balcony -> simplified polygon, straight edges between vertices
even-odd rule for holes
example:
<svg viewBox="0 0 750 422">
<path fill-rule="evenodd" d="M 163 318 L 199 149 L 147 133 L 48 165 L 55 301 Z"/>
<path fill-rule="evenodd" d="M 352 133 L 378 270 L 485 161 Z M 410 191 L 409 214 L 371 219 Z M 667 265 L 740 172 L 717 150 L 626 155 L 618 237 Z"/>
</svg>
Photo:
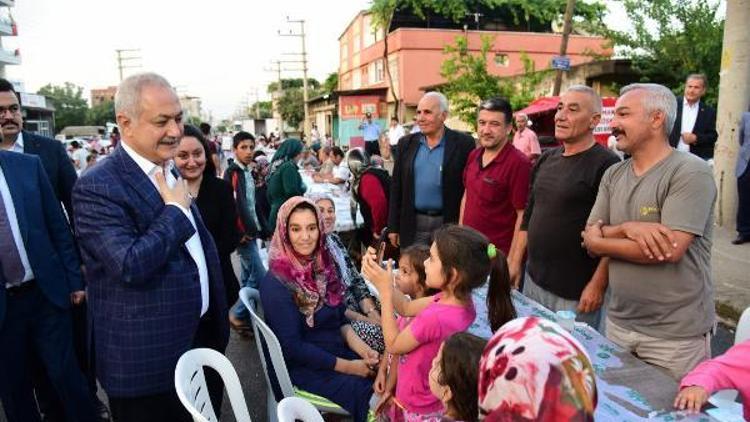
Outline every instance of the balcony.
<svg viewBox="0 0 750 422">
<path fill-rule="evenodd" d="M 10 51 L 4 49 L 0 49 L 0 65 L 17 65 L 21 64 L 20 50 Z"/>
<path fill-rule="evenodd" d="M 15 5 L 15 0 L 0 0 L 0 6 L 14 7 Z"/>
</svg>

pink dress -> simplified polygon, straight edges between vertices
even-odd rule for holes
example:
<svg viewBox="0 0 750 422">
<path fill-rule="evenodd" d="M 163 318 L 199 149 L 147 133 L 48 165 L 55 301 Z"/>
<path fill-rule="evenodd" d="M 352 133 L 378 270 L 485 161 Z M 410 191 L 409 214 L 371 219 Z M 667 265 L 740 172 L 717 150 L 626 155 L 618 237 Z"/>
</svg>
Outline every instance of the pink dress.
<svg viewBox="0 0 750 422">
<path fill-rule="evenodd" d="M 701 386 L 710 394 L 722 389 L 737 389 L 742 398 L 744 418 L 750 421 L 750 339 L 733 346 L 724 354 L 713 359 L 701 363 L 683 378 L 680 385 L 680 389 L 691 386 Z"/>
<path fill-rule="evenodd" d="M 472 302 L 466 306 L 450 305 L 438 303 L 443 294 L 439 293 L 433 297 L 433 302 L 412 319 L 408 326 L 419 345 L 409 353 L 401 355 L 399 359 L 398 378 L 396 388 L 396 400 L 405 407 L 407 412 L 428 415 L 442 412 L 444 406 L 430 391 L 428 378 L 433 359 L 437 354 L 443 341 L 455 333 L 465 331 L 475 319 L 476 313 Z"/>
</svg>

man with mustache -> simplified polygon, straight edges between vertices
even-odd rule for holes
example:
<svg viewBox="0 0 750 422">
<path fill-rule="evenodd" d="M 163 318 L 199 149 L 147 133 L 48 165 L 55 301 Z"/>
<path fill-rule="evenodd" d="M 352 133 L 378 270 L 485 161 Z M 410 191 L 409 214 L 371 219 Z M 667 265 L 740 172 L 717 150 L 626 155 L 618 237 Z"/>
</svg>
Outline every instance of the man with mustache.
<svg viewBox="0 0 750 422">
<path fill-rule="evenodd" d="M 593 132 L 601 117 L 602 102 L 598 94 L 589 86 L 573 85 L 561 96 L 555 116 L 555 138 L 562 143 L 561 147 L 548 150 L 539 158 L 533 170 L 529 202 L 526 208 L 521 230 L 528 233 L 528 256 L 523 293 L 553 311 L 567 310 L 577 312 L 577 320 L 587 323 L 595 329 L 599 329 L 599 318 L 608 279 L 606 258 L 601 259 L 589 256 L 580 246 L 580 233 L 585 227 L 587 219 L 596 198 L 600 181 L 606 169 L 620 160 L 615 154 L 595 141 Z"/>
<path fill-rule="evenodd" d="M 630 155 L 630 159 L 610 167 L 602 177 L 596 201 L 589 217 L 583 237 L 585 247 L 594 256 L 609 257 L 609 282 L 611 298 L 607 311 L 606 334 L 608 338 L 648 363 L 663 369 L 678 380 L 703 360 L 710 358 L 710 339 L 715 319 L 711 274 L 711 245 L 713 225 L 713 211 L 717 193 L 711 169 L 706 162 L 689 152 L 677 151 L 670 146 L 668 136 L 674 126 L 677 101 L 670 90 L 658 84 L 632 84 L 621 89 L 610 126 L 617 141 L 617 148 Z"/>
<path fill-rule="evenodd" d="M 122 81 L 115 96 L 115 113 L 122 136 L 120 145 L 109 158 L 80 178 L 74 189 L 73 196 L 77 232 L 86 274 L 97 375 L 109 398 L 110 408 L 114 422 L 187 421 L 193 420 L 180 403 L 174 388 L 174 372 L 177 360 L 183 352 L 195 347 L 209 347 L 224 352 L 228 339 L 227 306 L 216 247 L 188 193 L 185 181 L 177 177 L 170 167 L 179 139 L 183 134 L 182 110 L 176 92 L 163 77 L 151 72 L 131 76 Z M 222 390 L 209 381 L 209 391 L 216 401 Z"/>
<path fill-rule="evenodd" d="M 512 127 L 512 107 L 506 99 L 497 97 L 480 102 L 477 121 L 477 130 L 480 146 L 469 154 L 463 174 L 463 181 L 465 189 L 461 203 L 459 223 L 474 228 L 488 237 L 507 257 L 512 286 L 519 287 L 526 242 L 525 232 L 520 232 L 520 225 L 527 202 L 531 164 L 527 157 L 512 144 L 510 134 Z"/>
<path fill-rule="evenodd" d="M 5 79 L 0 79 L 0 127 L 2 127 L 2 149 L 19 153 L 35 155 L 40 158 L 46 174 L 57 199 L 61 202 L 68 217 L 68 222 L 72 224 L 72 213 L 71 196 L 73 187 L 77 179 L 76 171 L 61 142 L 23 130 L 23 117 L 19 97 L 11 83 Z M 79 365 L 83 370 L 93 397 L 97 405 L 101 418 L 105 420 L 109 418 L 109 413 L 105 405 L 96 398 L 97 387 L 94 372 L 86 351 L 86 303 L 82 288 L 80 295 L 83 299 L 77 302 L 72 309 L 74 346 Z M 41 364 L 37 358 L 32 355 L 31 362 L 34 384 L 39 407 L 47 421 L 61 421 L 65 419 L 63 405 L 55 393 Z"/>
<path fill-rule="evenodd" d="M 432 91 L 425 94 L 418 103 L 415 118 L 420 131 L 401 138 L 398 143 L 392 176 L 391 191 L 389 197 L 388 236 L 392 246 L 405 248 L 416 243 L 430 245 L 433 231 L 446 223 L 456 223 L 459 219 L 461 199 L 464 191 L 464 186 L 462 176 L 469 153 L 476 147 L 473 138 L 466 134 L 452 130 L 445 125 L 449 110 L 447 98 L 441 93 Z"/>
</svg>

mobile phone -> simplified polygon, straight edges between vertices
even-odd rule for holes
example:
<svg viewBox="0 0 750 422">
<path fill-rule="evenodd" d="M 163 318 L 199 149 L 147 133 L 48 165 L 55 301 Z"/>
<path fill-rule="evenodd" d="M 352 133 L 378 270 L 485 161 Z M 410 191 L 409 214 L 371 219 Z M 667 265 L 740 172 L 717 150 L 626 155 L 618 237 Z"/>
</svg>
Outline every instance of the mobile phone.
<svg viewBox="0 0 750 422">
<path fill-rule="evenodd" d="M 380 234 L 379 241 L 377 247 L 377 261 L 379 265 L 385 267 L 383 260 L 388 242 L 388 228 L 384 227 Z"/>
</svg>

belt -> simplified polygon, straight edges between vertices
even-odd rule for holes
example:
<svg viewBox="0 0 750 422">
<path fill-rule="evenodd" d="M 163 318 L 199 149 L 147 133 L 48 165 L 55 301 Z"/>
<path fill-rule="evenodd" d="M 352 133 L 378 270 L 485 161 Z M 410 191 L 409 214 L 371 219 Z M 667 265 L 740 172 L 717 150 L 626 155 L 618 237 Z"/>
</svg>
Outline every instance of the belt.
<svg viewBox="0 0 750 422">
<path fill-rule="evenodd" d="M 10 287 L 6 287 L 6 296 L 14 296 L 33 290 L 36 286 L 37 282 L 33 279 L 16 286 Z"/>
<path fill-rule="evenodd" d="M 442 210 L 416 210 L 416 214 L 434 217 L 442 216 L 443 215 Z"/>
</svg>

